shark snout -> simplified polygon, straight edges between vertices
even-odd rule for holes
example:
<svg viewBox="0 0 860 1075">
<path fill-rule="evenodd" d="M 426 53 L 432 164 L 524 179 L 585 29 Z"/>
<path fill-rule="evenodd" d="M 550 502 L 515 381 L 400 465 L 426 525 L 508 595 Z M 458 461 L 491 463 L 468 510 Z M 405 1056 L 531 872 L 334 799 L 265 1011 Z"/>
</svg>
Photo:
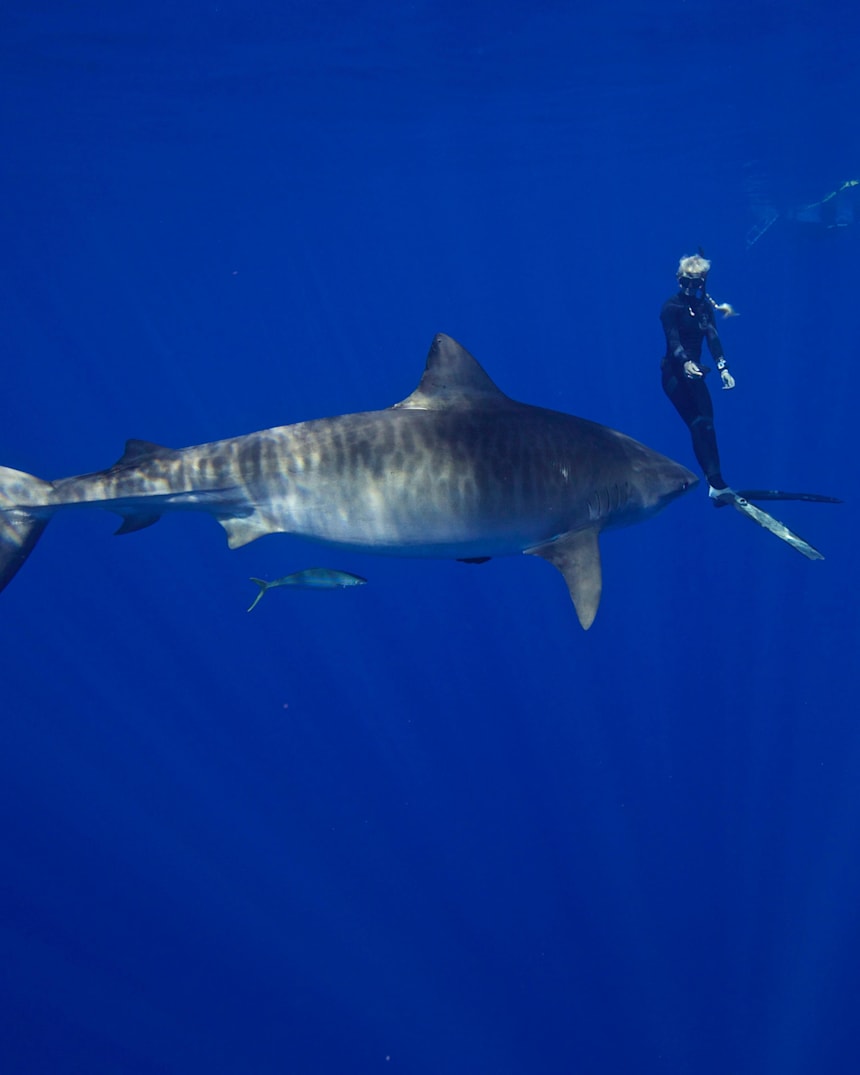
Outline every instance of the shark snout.
<svg viewBox="0 0 860 1075">
<path fill-rule="evenodd" d="M 653 514 L 661 511 L 672 502 L 692 489 L 700 482 L 698 476 L 684 466 L 664 457 L 656 457 L 639 484 L 641 498 L 640 502 L 645 515 Z"/>
<path fill-rule="evenodd" d="M 664 503 L 668 503 L 689 491 L 699 484 L 699 477 L 684 466 L 672 462 L 671 471 L 666 477 L 666 490 L 663 497 Z"/>
</svg>

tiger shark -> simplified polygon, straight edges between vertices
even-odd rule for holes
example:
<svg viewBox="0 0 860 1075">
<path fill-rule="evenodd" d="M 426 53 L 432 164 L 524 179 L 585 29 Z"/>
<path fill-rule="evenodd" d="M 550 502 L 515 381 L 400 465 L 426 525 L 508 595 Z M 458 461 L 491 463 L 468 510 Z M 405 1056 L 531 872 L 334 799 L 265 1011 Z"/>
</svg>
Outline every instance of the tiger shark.
<svg viewBox="0 0 860 1075">
<path fill-rule="evenodd" d="M 271 533 L 293 534 L 339 548 L 390 556 L 453 559 L 478 563 L 496 557 L 524 553 L 546 559 L 562 573 L 582 627 L 588 630 L 596 615 L 603 585 L 598 537 L 603 530 L 648 519 L 699 481 L 687 468 L 617 431 L 585 419 L 515 401 L 501 392 L 471 354 L 452 338 L 440 333 L 433 341 L 419 385 L 405 400 L 382 410 L 311 420 L 178 450 L 130 439 L 120 460 L 104 471 L 51 481 L 0 466 L 0 589 L 4 588 L 26 560 L 55 511 L 68 507 L 98 507 L 121 515 L 120 534 L 144 529 L 169 511 L 207 511 L 224 527 L 231 549 Z"/>
</svg>

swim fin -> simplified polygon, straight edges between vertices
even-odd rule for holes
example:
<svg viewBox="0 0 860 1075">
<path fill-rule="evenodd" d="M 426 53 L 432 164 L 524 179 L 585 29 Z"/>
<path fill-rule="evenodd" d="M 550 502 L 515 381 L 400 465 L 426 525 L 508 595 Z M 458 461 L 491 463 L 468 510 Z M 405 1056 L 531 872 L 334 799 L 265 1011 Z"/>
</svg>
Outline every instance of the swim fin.
<svg viewBox="0 0 860 1075">
<path fill-rule="evenodd" d="M 766 512 L 752 504 L 741 493 L 737 493 L 731 503 L 737 510 L 788 544 L 810 560 L 824 560 L 823 555 L 807 542 L 789 529 L 782 523 Z M 793 498 L 806 498 L 813 495 L 795 494 Z M 782 493 L 779 497 L 771 497 L 771 499 L 782 499 L 787 497 Z"/>
<path fill-rule="evenodd" d="M 738 490 L 737 495 L 745 500 L 766 501 L 773 501 L 794 500 L 810 502 L 835 504 L 844 502 L 838 498 L 813 493 L 795 492 L 790 492 L 779 490 Z"/>
</svg>

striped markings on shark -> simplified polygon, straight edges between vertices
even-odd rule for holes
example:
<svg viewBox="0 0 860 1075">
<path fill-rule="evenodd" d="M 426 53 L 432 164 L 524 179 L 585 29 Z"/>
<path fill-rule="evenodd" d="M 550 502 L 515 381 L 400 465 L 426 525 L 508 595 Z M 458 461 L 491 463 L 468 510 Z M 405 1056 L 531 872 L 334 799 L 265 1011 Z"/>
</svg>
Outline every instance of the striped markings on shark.
<svg viewBox="0 0 860 1075">
<path fill-rule="evenodd" d="M 599 606 L 603 582 L 598 538 L 604 530 L 646 520 L 696 485 L 699 479 L 685 467 L 621 433 L 589 420 L 515 401 L 501 392 L 474 358 L 452 338 L 440 333 L 433 341 L 419 385 L 409 397 L 386 409 L 307 421 L 179 450 L 132 439 L 115 465 L 101 472 L 51 481 L 0 467 L 0 588 L 5 587 L 24 563 L 55 512 L 68 507 L 98 507 L 121 515 L 121 534 L 144 529 L 172 510 L 210 513 L 225 528 L 231 549 L 272 533 L 292 534 L 342 549 L 392 556 L 445 558 L 473 562 L 522 553 L 548 561 L 563 575 L 582 627 L 590 628 Z"/>
</svg>

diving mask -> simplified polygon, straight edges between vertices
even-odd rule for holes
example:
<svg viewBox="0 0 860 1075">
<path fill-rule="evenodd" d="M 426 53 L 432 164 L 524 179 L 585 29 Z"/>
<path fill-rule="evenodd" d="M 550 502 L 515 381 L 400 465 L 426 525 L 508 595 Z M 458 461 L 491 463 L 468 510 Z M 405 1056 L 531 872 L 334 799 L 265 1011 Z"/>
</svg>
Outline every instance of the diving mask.
<svg viewBox="0 0 860 1075">
<path fill-rule="evenodd" d="M 689 298 L 696 297 L 704 297 L 706 284 L 706 276 L 679 276 L 679 285 L 681 292 L 684 296 Z"/>
</svg>

